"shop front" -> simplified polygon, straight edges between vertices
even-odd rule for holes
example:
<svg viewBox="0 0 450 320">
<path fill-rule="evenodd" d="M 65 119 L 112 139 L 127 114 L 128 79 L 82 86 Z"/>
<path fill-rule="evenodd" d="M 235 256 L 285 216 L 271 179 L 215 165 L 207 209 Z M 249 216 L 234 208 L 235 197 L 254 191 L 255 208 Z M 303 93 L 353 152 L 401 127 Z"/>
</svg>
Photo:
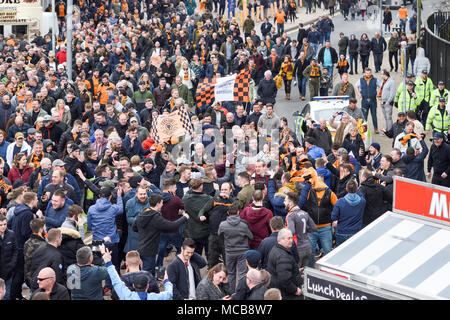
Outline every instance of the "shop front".
<svg viewBox="0 0 450 320">
<path fill-rule="evenodd" d="M 32 35 L 37 31 L 41 31 L 42 15 L 42 8 L 40 0 L 0 0 L 0 25 L 1 27 L 0 32 L 6 36 L 12 33 L 19 37 L 25 35 Z"/>
<path fill-rule="evenodd" d="M 348 300 L 377 300 L 381 299 L 398 300 L 449 300 L 450 294 L 450 189 L 409 179 L 396 177 L 394 181 L 394 197 L 393 212 L 387 212 L 365 228 L 321 259 L 317 261 L 318 269 L 305 268 L 304 295 L 313 299 Z"/>
</svg>

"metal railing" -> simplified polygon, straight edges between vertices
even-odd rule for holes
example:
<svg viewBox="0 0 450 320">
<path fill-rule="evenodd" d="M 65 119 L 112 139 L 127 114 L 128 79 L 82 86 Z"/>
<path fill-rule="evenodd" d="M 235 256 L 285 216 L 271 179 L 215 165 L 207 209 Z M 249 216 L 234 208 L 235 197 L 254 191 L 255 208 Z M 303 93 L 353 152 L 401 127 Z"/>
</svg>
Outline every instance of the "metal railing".
<svg viewBox="0 0 450 320">
<path fill-rule="evenodd" d="M 446 88 L 450 88 L 450 12 L 436 12 L 431 14 L 430 14 L 426 20 L 425 27 L 425 48 L 426 56 L 430 59 L 431 66 L 430 77 L 436 85 L 438 81 L 444 81 Z"/>
</svg>

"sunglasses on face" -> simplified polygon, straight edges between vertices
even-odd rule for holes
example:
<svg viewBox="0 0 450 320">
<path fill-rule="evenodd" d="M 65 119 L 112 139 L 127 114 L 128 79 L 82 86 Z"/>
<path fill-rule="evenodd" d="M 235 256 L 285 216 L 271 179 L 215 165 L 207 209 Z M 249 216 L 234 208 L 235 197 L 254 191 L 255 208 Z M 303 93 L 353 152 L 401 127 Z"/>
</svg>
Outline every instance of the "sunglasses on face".
<svg viewBox="0 0 450 320">
<path fill-rule="evenodd" d="M 38 279 L 36 280 L 41 282 L 48 279 L 52 278 L 53 277 L 49 277 L 45 278 L 36 278 Z"/>
</svg>

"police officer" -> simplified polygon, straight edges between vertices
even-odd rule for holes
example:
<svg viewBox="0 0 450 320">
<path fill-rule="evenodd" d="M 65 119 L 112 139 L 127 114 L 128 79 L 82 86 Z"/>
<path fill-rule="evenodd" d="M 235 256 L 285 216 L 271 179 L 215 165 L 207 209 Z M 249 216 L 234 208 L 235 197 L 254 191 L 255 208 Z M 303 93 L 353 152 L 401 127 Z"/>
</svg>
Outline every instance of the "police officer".
<svg viewBox="0 0 450 320">
<path fill-rule="evenodd" d="M 415 111 L 417 114 L 417 108 L 419 104 L 418 101 L 418 96 L 416 92 L 415 91 L 415 83 L 412 81 L 408 81 L 407 84 L 406 92 L 401 92 L 397 102 L 398 106 L 398 111 L 401 112 L 407 112 L 410 110 Z"/>
<path fill-rule="evenodd" d="M 434 85 L 432 81 L 428 76 L 427 70 L 423 70 L 421 76 L 417 78 L 415 82 L 416 86 L 415 90 L 417 95 L 417 104 L 418 108 L 417 112 L 418 118 L 422 123 L 424 125 L 425 125 L 428 113 L 430 108 L 430 104 L 431 94 L 434 88 Z"/>
<path fill-rule="evenodd" d="M 437 106 L 432 107 L 428 115 L 425 129 L 428 135 L 432 127 L 433 132 L 440 132 L 445 136 L 447 133 L 450 126 L 450 117 L 448 112 L 446 109 L 446 101 L 445 97 L 439 97 L 439 102 Z"/>
<path fill-rule="evenodd" d="M 435 106 L 439 103 L 439 99 L 440 97 L 444 97 L 445 99 L 445 104 L 447 104 L 449 95 L 449 91 L 445 88 L 445 85 L 443 81 L 439 81 L 438 84 L 438 88 L 437 88 L 432 92 L 430 102 L 430 107 L 434 107 Z"/>
</svg>

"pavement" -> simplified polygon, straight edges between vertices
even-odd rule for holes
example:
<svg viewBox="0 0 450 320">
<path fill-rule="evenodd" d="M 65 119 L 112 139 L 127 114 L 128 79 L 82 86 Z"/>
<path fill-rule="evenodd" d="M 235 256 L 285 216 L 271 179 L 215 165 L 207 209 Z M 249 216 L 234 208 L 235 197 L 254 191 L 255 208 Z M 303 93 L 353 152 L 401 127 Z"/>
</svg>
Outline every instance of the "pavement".
<svg viewBox="0 0 450 320">
<path fill-rule="evenodd" d="M 362 21 L 360 17 L 353 21 L 344 21 L 343 17 L 340 13 L 331 18 L 335 26 L 335 30 L 331 35 L 331 46 L 337 49 L 337 44 L 339 40 L 339 33 L 343 32 L 347 37 L 354 33 L 359 40 L 362 33 L 367 33 L 370 40 L 373 37 L 375 32 L 380 31 L 380 26 L 378 21 L 366 20 Z M 301 101 L 299 98 L 298 86 L 292 86 L 291 91 L 291 100 L 285 100 L 284 84 L 278 91 L 275 108 L 276 114 L 280 117 L 286 117 L 288 120 L 288 124 L 291 128 L 295 119 L 292 115 L 294 111 L 299 111 L 309 102 L 309 91 L 307 87 L 306 101 Z M 382 154 L 388 154 L 392 149 L 392 139 L 389 138 L 382 134 L 372 134 L 373 142 L 380 143 Z M 428 0 L 424 5 L 422 17 L 426 17 L 440 5 L 440 0 Z M 380 106 L 377 109 L 377 117 L 379 129 L 387 127 Z M 362 77 L 361 70 L 361 63 L 358 61 L 359 74 L 349 75 L 349 80 L 353 85 Z M 395 81 L 397 86 L 403 81 L 403 77 L 401 73 L 392 71 L 391 76 Z M 388 52 L 386 51 L 383 57 L 382 69 L 390 70 L 388 58 Z M 297 35 L 297 27 L 287 32 L 290 39 L 296 39 Z M 302 13 L 296 15 L 300 18 L 294 24 L 305 21 L 310 16 Z M 372 55 L 369 60 L 369 67 L 374 71 L 375 69 Z M 333 84 L 339 81 L 338 73 L 334 71 Z M 395 122 L 397 118 L 397 109 L 393 107 L 393 121 Z M 374 131 L 370 114 L 368 121 L 370 130 Z M 387 43 L 390 37 L 390 33 L 383 33 Z M 327 11 L 318 9 L 318 16 L 327 13 Z M 393 25 L 396 26 L 396 10 L 393 13 L 394 20 Z M 381 80 L 381 73 L 374 73 L 375 77 Z M 426 142 L 429 148 L 431 143 L 427 137 Z M 407 6 L 409 12 L 412 12 L 411 5 Z M 358 106 L 361 106 L 358 98 Z M 408 26 L 406 31 L 410 32 Z"/>
</svg>

